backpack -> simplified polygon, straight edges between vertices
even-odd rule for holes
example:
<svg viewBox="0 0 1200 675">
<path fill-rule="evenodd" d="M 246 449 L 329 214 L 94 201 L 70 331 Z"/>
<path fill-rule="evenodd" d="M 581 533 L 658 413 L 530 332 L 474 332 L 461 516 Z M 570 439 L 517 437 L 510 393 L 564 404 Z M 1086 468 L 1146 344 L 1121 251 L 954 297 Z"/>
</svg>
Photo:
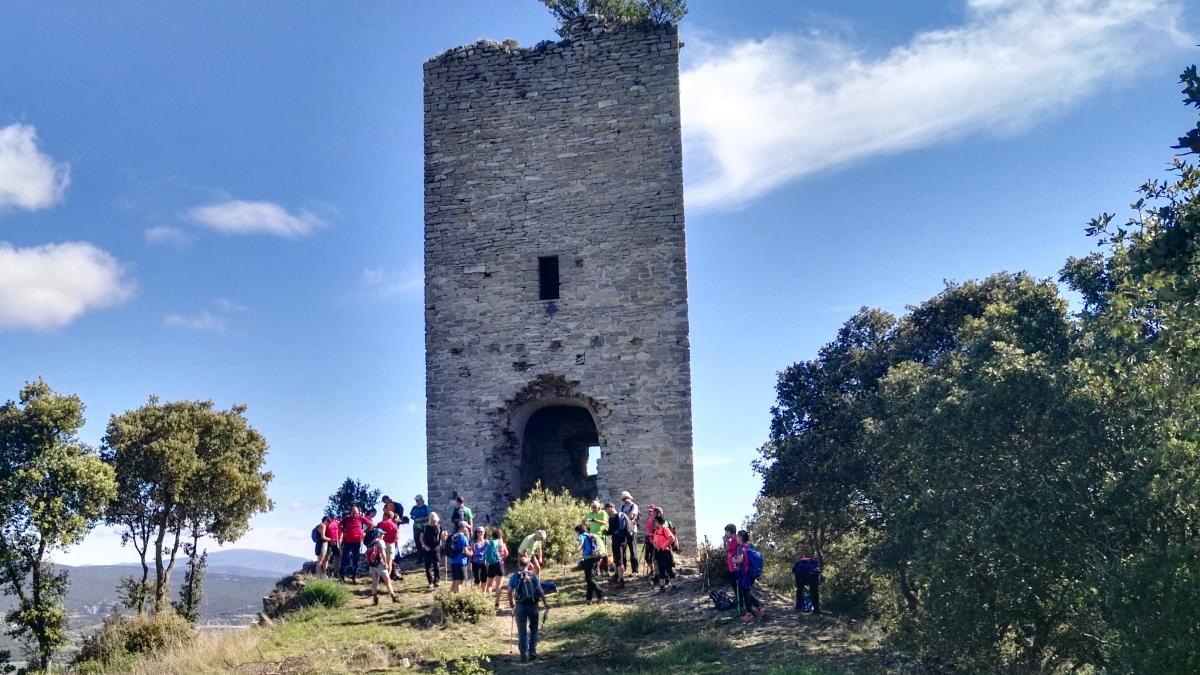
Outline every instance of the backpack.
<svg viewBox="0 0 1200 675">
<path fill-rule="evenodd" d="M 448 555 L 452 557 L 458 557 L 463 555 L 466 549 L 463 543 L 465 536 L 460 533 L 453 536 L 449 539 L 449 547 L 450 551 Z"/>
<path fill-rule="evenodd" d="M 381 564 L 381 555 L 377 546 L 371 545 L 368 549 L 366 555 L 366 563 L 368 567 L 373 567 Z"/>
<path fill-rule="evenodd" d="M 314 544 L 322 542 L 322 538 L 319 531 L 319 525 L 313 528 L 311 533 L 311 537 Z"/>
<path fill-rule="evenodd" d="M 811 575 L 820 575 L 821 571 L 821 567 L 819 562 L 812 558 L 807 557 L 803 557 L 796 562 L 792 569 L 794 576 Z"/>
<path fill-rule="evenodd" d="M 743 548 L 743 554 L 746 558 L 747 562 L 747 569 L 746 574 L 748 579 L 751 581 L 757 580 L 762 574 L 764 565 L 764 560 L 762 554 L 757 549 L 748 546 Z"/>
<path fill-rule="evenodd" d="M 484 551 L 484 561 L 488 564 L 497 564 L 501 562 L 501 557 L 500 544 L 498 540 L 489 540 Z"/>
<path fill-rule="evenodd" d="M 723 589 L 718 588 L 713 590 L 709 593 L 709 597 L 713 601 L 715 609 L 722 611 L 727 611 L 735 608 L 737 603 L 729 594 L 728 592 Z"/>
<path fill-rule="evenodd" d="M 600 555 L 599 550 L 600 546 L 596 535 L 589 533 L 584 533 L 582 552 L 585 558 L 588 558 Z"/>
<path fill-rule="evenodd" d="M 521 571 L 516 573 L 518 581 L 516 588 L 513 589 L 514 598 L 517 603 L 536 603 L 543 597 L 543 591 L 536 575 L 530 571 Z"/>
<path fill-rule="evenodd" d="M 627 535 L 630 531 L 630 519 L 629 515 L 623 512 L 618 512 L 618 524 L 614 535 Z"/>
</svg>

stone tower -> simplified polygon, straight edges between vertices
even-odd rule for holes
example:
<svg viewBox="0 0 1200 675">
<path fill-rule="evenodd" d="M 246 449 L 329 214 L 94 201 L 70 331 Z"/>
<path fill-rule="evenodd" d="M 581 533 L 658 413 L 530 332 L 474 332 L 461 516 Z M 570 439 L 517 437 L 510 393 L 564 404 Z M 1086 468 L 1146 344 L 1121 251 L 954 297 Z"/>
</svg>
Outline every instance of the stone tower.
<svg viewBox="0 0 1200 675">
<path fill-rule="evenodd" d="M 683 202 L 677 30 L 674 26 L 626 25 L 590 18 L 571 22 L 564 41 L 527 48 L 484 42 L 452 49 L 424 65 L 425 153 L 425 294 L 427 423 L 429 504 L 444 515 L 458 491 L 483 521 L 498 522 L 508 504 L 536 483 L 616 503 L 621 490 L 629 490 L 643 507 L 650 501 L 662 506 L 689 548 L 695 544 L 689 336 Z"/>
</svg>

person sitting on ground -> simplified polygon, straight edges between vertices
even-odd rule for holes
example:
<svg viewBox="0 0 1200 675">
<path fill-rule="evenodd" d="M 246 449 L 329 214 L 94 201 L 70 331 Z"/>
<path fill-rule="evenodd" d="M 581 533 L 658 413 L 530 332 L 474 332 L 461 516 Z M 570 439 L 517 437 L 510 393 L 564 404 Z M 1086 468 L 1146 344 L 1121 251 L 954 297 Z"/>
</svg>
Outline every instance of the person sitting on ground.
<svg viewBox="0 0 1200 675">
<path fill-rule="evenodd" d="M 608 530 L 612 538 L 612 548 L 614 575 L 611 580 L 610 588 L 617 589 L 623 588 L 625 583 L 625 557 L 628 547 L 628 540 L 633 536 L 634 528 L 627 515 L 623 512 L 617 511 L 613 503 L 606 503 L 604 509 L 609 517 Z"/>
<path fill-rule="evenodd" d="M 538 601 L 542 604 L 548 613 L 549 605 L 539 577 L 533 566 L 531 557 L 520 554 L 518 561 L 518 571 L 511 575 L 508 584 L 508 605 L 513 608 L 513 614 L 518 633 L 518 644 L 521 662 L 526 663 L 537 659 L 537 647 L 539 623 Z"/>
<path fill-rule="evenodd" d="M 584 517 L 583 523 L 589 533 L 593 534 L 603 539 L 607 539 L 607 526 L 609 516 L 602 510 L 602 506 L 600 500 L 593 500 L 591 504 L 591 510 Z M 608 574 L 608 557 L 606 553 L 600 560 L 597 568 L 600 574 Z"/>
<path fill-rule="evenodd" d="M 581 524 L 576 526 L 575 530 L 577 534 L 577 544 L 575 552 L 581 554 L 580 566 L 584 573 L 586 590 L 586 602 L 591 605 L 594 595 L 597 602 L 603 602 L 603 592 L 594 580 L 597 566 L 602 557 L 606 555 L 604 549 L 603 538 L 599 535 L 588 532 L 586 527 Z"/>
<path fill-rule="evenodd" d="M 655 552 L 654 565 L 656 572 L 656 580 L 658 584 L 658 593 L 663 593 L 671 588 L 671 581 L 675 578 L 674 563 L 674 550 L 677 546 L 677 537 L 670 527 L 666 526 L 664 517 L 659 513 L 654 519 L 655 527 L 652 537 L 652 541 Z"/>
<path fill-rule="evenodd" d="M 508 556 L 508 550 L 504 541 L 504 534 L 502 528 L 497 527 L 492 529 L 491 538 L 485 550 L 485 561 L 487 565 L 487 585 L 484 592 L 494 592 L 495 600 L 495 608 L 499 610 L 500 596 L 502 585 L 504 561 Z"/>
<path fill-rule="evenodd" d="M 465 503 L 463 496 L 456 496 L 455 501 L 455 506 L 451 515 L 451 520 L 455 533 L 461 529 L 461 525 L 465 523 L 469 526 L 473 526 L 473 512 Z"/>
<path fill-rule="evenodd" d="M 418 541 L 425 527 L 429 523 L 430 509 L 428 505 L 424 503 L 424 496 L 417 494 L 414 499 L 415 504 L 409 513 L 412 524 L 414 542 Z M 416 548 L 416 556 L 419 563 L 423 560 L 423 551 L 418 544 Z"/>
<path fill-rule="evenodd" d="M 819 561 L 811 557 L 804 555 L 792 567 L 796 588 L 796 602 L 795 611 L 799 612 L 808 611 L 803 602 L 803 593 L 807 588 L 812 613 L 816 616 L 821 616 L 819 588 L 821 573 L 821 565 Z"/>
<path fill-rule="evenodd" d="M 524 538 L 518 548 L 518 555 L 524 554 L 529 557 L 534 571 L 540 574 L 544 560 L 544 543 L 547 538 L 547 534 L 545 530 L 538 530 Z"/>
<path fill-rule="evenodd" d="M 485 528 L 481 526 L 475 528 L 474 533 L 474 537 L 471 543 L 471 564 L 473 583 L 476 587 L 482 590 L 486 584 L 487 578 L 487 565 L 485 557 L 486 550 L 488 543 L 485 537 Z"/>
<path fill-rule="evenodd" d="M 653 503 L 649 503 L 646 510 L 647 516 L 647 522 L 643 530 L 643 543 L 641 553 L 642 561 L 645 565 L 646 575 L 652 586 L 656 585 L 658 577 L 655 567 L 655 549 L 652 541 L 657 524 L 655 520 L 656 507 Z"/>
<path fill-rule="evenodd" d="M 621 505 L 619 509 L 629 519 L 630 535 L 625 541 L 628 548 L 628 559 L 632 575 L 636 577 L 639 570 L 637 543 L 638 527 L 640 519 L 639 509 L 630 492 L 624 490 L 621 494 Z"/>
<path fill-rule="evenodd" d="M 740 544 L 737 537 L 737 527 L 733 524 L 727 524 L 724 529 L 724 533 L 722 539 L 725 551 L 726 563 L 726 568 L 731 588 L 736 594 L 738 581 L 736 558 Z"/>
<path fill-rule="evenodd" d="M 437 589 L 440 579 L 440 568 L 438 562 L 440 543 L 440 516 L 435 512 L 431 512 L 427 522 L 417 540 L 419 549 L 421 553 L 429 590 Z"/>
<path fill-rule="evenodd" d="M 357 584 L 357 579 L 362 553 L 362 544 L 367 532 L 373 530 L 373 525 L 370 520 L 361 514 L 358 507 L 354 505 L 349 513 L 342 519 L 340 529 L 342 536 L 342 558 L 339 579 L 344 582 L 348 569 L 351 576 L 351 583 Z"/>
<path fill-rule="evenodd" d="M 463 521 L 459 530 L 450 537 L 450 543 L 448 552 L 452 593 L 459 593 L 467 577 L 467 572 L 470 562 L 470 525 Z"/>
<path fill-rule="evenodd" d="M 737 535 L 739 543 L 739 548 L 735 561 L 738 566 L 738 596 L 740 620 L 745 624 L 762 618 L 764 612 L 761 601 L 756 598 L 752 591 L 754 583 L 761 574 L 763 565 L 763 559 L 761 553 L 757 551 L 751 542 L 750 534 L 745 530 L 740 530 Z"/>
<path fill-rule="evenodd" d="M 378 592 L 378 587 L 381 581 L 385 586 L 393 602 L 398 602 L 398 597 L 392 585 L 388 568 L 388 559 L 386 553 L 386 545 L 383 539 L 385 532 L 376 528 L 374 540 L 367 550 L 366 561 L 371 581 L 370 591 L 375 605 L 379 605 Z"/>
</svg>

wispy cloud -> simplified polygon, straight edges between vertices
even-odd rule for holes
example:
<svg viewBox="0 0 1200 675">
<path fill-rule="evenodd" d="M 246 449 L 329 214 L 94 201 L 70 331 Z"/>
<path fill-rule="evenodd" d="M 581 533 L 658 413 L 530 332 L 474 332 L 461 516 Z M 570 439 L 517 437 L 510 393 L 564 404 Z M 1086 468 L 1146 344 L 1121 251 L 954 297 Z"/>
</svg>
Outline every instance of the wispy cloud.
<svg viewBox="0 0 1200 675">
<path fill-rule="evenodd" d="M 170 314 L 164 317 L 163 324 L 168 327 L 183 329 L 196 332 L 223 333 L 227 328 L 229 315 L 247 312 L 249 308 L 226 298 L 219 298 L 212 303 L 212 309 L 205 309 L 193 314 Z"/>
<path fill-rule="evenodd" d="M 402 272 L 393 272 L 381 267 L 363 269 L 360 277 L 363 285 L 379 296 L 387 298 L 419 292 L 423 289 L 424 278 L 421 270 L 415 266 L 409 268 Z"/>
<path fill-rule="evenodd" d="M 188 245 L 192 242 L 192 236 L 185 231 L 179 228 L 168 226 L 154 226 L 144 230 L 144 238 L 147 244 L 151 244 L 172 245 L 178 247 L 184 247 Z"/>
<path fill-rule="evenodd" d="M 16 208 L 32 211 L 48 208 L 60 202 L 70 181 L 69 164 L 58 162 L 38 149 L 38 138 L 34 126 L 14 124 L 5 127 L 0 127 L 0 213 L 9 208 Z"/>
<path fill-rule="evenodd" d="M 843 41 L 820 36 L 785 34 L 721 45 L 688 40 L 700 55 L 681 75 L 682 114 L 690 180 L 686 193 L 690 207 L 732 208 L 797 178 L 882 155 L 931 145 L 975 133 L 1005 134 L 1020 131 L 1119 81 L 1135 76 L 1146 63 L 1191 41 L 1176 26 L 1181 7 L 1175 0 L 967 0 L 966 18 L 961 25 L 920 33 L 880 58 L 870 58 Z"/>
<path fill-rule="evenodd" d="M 15 248 L 11 244 L 0 242 L 0 329 L 29 330 L 47 330 L 67 325 L 88 311 L 113 306 L 129 300 L 135 294 L 135 287 L 123 265 L 110 254 L 88 243 L 72 242 L 25 248 Z"/>
<path fill-rule="evenodd" d="M 264 234 L 288 238 L 306 237 L 326 224 L 326 220 L 309 210 L 303 209 L 294 214 L 277 204 L 266 201 L 229 200 L 193 208 L 187 212 L 188 218 L 202 225 L 227 234 Z"/>
</svg>

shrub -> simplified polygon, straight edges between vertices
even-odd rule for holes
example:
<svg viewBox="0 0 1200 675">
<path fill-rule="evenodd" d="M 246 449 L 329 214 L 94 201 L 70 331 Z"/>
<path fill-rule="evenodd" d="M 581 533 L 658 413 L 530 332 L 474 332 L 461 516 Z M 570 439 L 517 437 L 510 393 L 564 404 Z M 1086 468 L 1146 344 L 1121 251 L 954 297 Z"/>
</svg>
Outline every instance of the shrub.
<svg viewBox="0 0 1200 675">
<path fill-rule="evenodd" d="M 325 579 L 312 579 L 305 584 L 304 588 L 299 591 L 295 599 L 296 605 L 300 607 L 319 606 L 330 608 L 339 608 L 348 604 L 351 599 L 351 592 L 341 585 L 333 581 Z"/>
<path fill-rule="evenodd" d="M 464 622 L 476 624 L 495 616 L 494 602 L 491 596 L 472 590 L 466 590 L 460 593 L 440 592 L 434 595 L 434 618 L 442 623 L 457 622 Z"/>
<path fill-rule="evenodd" d="M 191 643 L 195 637 L 194 629 L 187 621 L 173 612 L 163 612 L 158 614 L 128 616 L 110 615 L 94 634 L 85 637 L 80 651 L 74 660 L 81 672 L 92 672 L 133 662 L 135 656 L 159 652 Z"/>
<path fill-rule="evenodd" d="M 727 568 L 724 549 L 718 544 L 712 544 L 706 535 L 697 551 L 697 560 L 700 572 L 704 577 L 710 587 L 729 585 L 729 573 Z"/>
<path fill-rule="evenodd" d="M 581 522 L 590 507 L 584 502 L 575 498 L 565 488 L 561 493 L 541 487 L 540 480 L 525 497 L 513 503 L 506 512 L 503 523 L 504 532 L 510 538 L 507 544 L 512 555 L 516 555 L 517 547 L 525 536 L 540 529 L 546 531 L 548 536 L 545 545 L 545 559 L 563 563 L 567 563 L 573 550 L 576 534 L 573 528 Z"/>
</svg>

